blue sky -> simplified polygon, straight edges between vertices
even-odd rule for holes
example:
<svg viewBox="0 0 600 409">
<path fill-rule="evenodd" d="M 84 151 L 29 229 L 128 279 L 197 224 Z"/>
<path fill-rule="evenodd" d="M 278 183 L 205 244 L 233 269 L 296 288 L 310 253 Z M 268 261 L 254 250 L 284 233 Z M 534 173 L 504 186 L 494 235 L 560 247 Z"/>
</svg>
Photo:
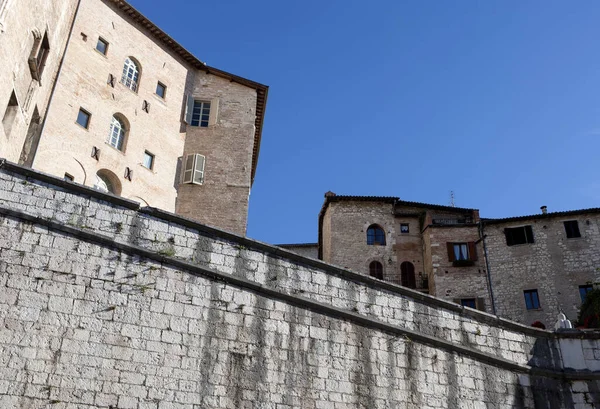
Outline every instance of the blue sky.
<svg viewBox="0 0 600 409">
<path fill-rule="evenodd" d="M 338 194 L 398 196 L 404 200 L 449 205 L 449 192 L 454 190 L 456 206 L 479 208 L 483 217 L 504 217 L 538 213 L 542 204 L 552 211 L 600 207 L 600 2 L 528 1 L 376 1 L 368 3 L 351 0 L 260 1 L 224 0 L 213 2 L 182 0 L 130 0 L 132 4 L 194 54 L 208 64 L 270 86 L 258 171 L 250 199 L 248 236 L 272 243 L 309 242 L 317 241 L 317 217 L 326 191 L 331 190 Z"/>
</svg>

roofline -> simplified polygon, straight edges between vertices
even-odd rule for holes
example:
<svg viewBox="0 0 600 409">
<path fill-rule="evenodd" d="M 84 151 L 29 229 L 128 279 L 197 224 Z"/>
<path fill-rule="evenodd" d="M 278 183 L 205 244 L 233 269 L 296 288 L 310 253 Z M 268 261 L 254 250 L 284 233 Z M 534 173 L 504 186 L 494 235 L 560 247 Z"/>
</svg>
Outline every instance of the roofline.
<svg viewBox="0 0 600 409">
<path fill-rule="evenodd" d="M 538 220 L 549 219 L 559 217 L 580 215 L 587 214 L 600 214 L 600 208 L 589 208 L 585 209 L 581 209 L 566 211 L 546 213 L 546 214 L 527 215 L 496 219 L 489 218 L 481 219 L 484 224 L 488 225 L 493 224 L 499 224 L 511 222 L 515 221 Z"/>
<path fill-rule="evenodd" d="M 326 202 L 329 198 L 329 202 L 346 201 L 366 201 L 390 203 L 400 205 L 429 208 L 433 209 L 454 211 L 461 212 L 471 212 L 478 209 L 465 208 L 448 206 L 433 204 L 419 202 L 415 202 L 402 200 L 398 197 L 374 196 L 362 196 L 342 195 L 326 196 Z"/>
<path fill-rule="evenodd" d="M 265 114 L 269 87 L 265 85 L 227 72 L 207 65 L 192 54 L 130 4 L 124 0 L 103 0 L 111 3 L 128 16 L 135 22 L 139 24 L 158 40 L 181 57 L 185 61 L 195 68 L 204 71 L 209 74 L 213 74 L 256 90 L 257 94 L 254 145 L 253 148 L 251 178 L 251 185 L 253 184 L 257 166 Z"/>
<path fill-rule="evenodd" d="M 294 244 L 277 244 L 274 246 L 286 248 L 291 247 L 313 247 L 318 246 L 318 243 L 298 243 Z"/>
</svg>

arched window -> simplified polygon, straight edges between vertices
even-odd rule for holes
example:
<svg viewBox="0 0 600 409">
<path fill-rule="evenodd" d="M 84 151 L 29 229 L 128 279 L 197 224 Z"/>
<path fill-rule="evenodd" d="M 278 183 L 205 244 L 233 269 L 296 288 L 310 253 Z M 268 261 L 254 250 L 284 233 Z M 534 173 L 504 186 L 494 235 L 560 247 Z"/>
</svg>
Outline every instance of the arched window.
<svg viewBox="0 0 600 409">
<path fill-rule="evenodd" d="M 121 83 L 130 89 L 137 92 L 138 87 L 139 75 L 140 70 L 138 65 L 133 59 L 128 57 L 125 61 L 121 81 Z"/>
<path fill-rule="evenodd" d="M 123 121 L 115 116 L 113 116 L 109 131 L 108 140 L 107 138 L 107 143 L 117 149 L 122 151 L 124 143 L 126 131 L 125 125 Z"/>
<path fill-rule="evenodd" d="M 380 226 L 376 225 L 371 225 L 367 231 L 367 245 L 386 245 L 385 236 L 385 232 Z"/>
<path fill-rule="evenodd" d="M 374 277 L 378 279 L 383 279 L 383 267 L 381 263 L 377 261 L 372 261 L 369 266 L 369 268 L 370 276 Z"/>
<path fill-rule="evenodd" d="M 410 262 L 405 261 L 400 265 L 401 271 L 401 285 L 410 288 L 416 288 L 416 281 L 414 269 L 414 265 Z"/>
<path fill-rule="evenodd" d="M 93 187 L 95 189 L 105 193 L 111 193 L 115 195 L 120 195 L 121 191 L 121 186 L 117 176 L 112 172 L 106 169 L 102 169 L 97 172 L 95 181 Z"/>
</svg>

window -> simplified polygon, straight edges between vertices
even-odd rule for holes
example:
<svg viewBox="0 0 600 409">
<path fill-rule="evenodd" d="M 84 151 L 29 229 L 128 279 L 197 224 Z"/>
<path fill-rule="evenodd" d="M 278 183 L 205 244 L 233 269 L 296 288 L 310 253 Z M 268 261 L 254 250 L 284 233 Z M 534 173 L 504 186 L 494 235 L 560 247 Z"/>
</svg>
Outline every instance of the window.
<svg viewBox="0 0 600 409">
<path fill-rule="evenodd" d="M 537 289 L 533 289 L 535 290 L 525 290 L 524 293 L 526 308 L 529 310 L 536 309 L 540 309 L 540 305 L 538 293 Z"/>
<path fill-rule="evenodd" d="M 151 153 L 147 151 L 145 151 L 144 155 L 143 166 L 149 169 L 153 169 L 154 163 L 154 158 L 155 156 Z"/>
<path fill-rule="evenodd" d="M 509 246 L 530 243 L 534 243 L 534 239 L 531 225 L 513 228 L 507 228 L 504 230 L 506 238 L 507 245 Z"/>
<path fill-rule="evenodd" d="M 32 51 L 28 60 L 29 67 L 33 78 L 39 81 L 41 80 L 42 73 L 45 67 L 46 61 L 50 50 L 47 32 L 45 32 L 43 37 L 35 37 L 34 33 L 34 42 L 33 46 Z"/>
<path fill-rule="evenodd" d="M 409 224 L 401 224 L 400 227 L 400 232 L 403 233 L 409 233 Z"/>
<path fill-rule="evenodd" d="M 369 270 L 370 276 L 382 280 L 383 278 L 383 267 L 381 263 L 377 261 L 372 261 L 369 266 Z"/>
<path fill-rule="evenodd" d="M 74 181 L 74 177 L 68 173 L 66 173 L 65 172 L 63 180 L 72 182 Z"/>
<path fill-rule="evenodd" d="M 385 238 L 385 234 L 384 230 L 380 227 L 376 225 L 371 225 L 367 230 L 367 245 L 385 245 L 386 243 Z"/>
<path fill-rule="evenodd" d="M 406 261 L 401 264 L 401 285 L 406 287 L 416 289 L 416 279 L 415 275 L 414 266 L 411 262 Z"/>
<path fill-rule="evenodd" d="M 110 127 L 107 143 L 117 149 L 122 151 L 125 137 L 125 133 L 126 131 L 125 126 L 121 120 L 114 116 L 113 115 L 112 120 Z"/>
<path fill-rule="evenodd" d="M 204 127 L 208 127 L 209 123 L 211 103 L 202 101 L 194 101 L 191 121 L 191 125 L 194 126 Z"/>
<path fill-rule="evenodd" d="M 125 60 L 121 82 L 121 83 L 133 91 L 137 92 L 138 88 L 139 74 L 139 67 L 130 57 Z"/>
<path fill-rule="evenodd" d="M 102 169 L 97 172 L 95 182 L 93 188 L 99 191 L 106 193 L 111 193 L 115 195 L 120 195 L 121 191 L 121 185 L 117 176 L 112 172 L 106 169 Z"/>
<path fill-rule="evenodd" d="M 204 178 L 205 156 L 198 154 L 187 154 L 184 164 L 183 179 L 183 184 L 203 184 Z"/>
<path fill-rule="evenodd" d="M 159 82 L 157 84 L 156 90 L 156 94 L 160 97 L 164 99 L 166 95 L 166 89 L 167 87 L 163 84 Z"/>
<path fill-rule="evenodd" d="M 589 284 L 590 285 L 585 285 L 579 286 L 579 292 L 580 294 L 582 304 L 585 300 L 587 293 L 593 290 L 593 285 Z"/>
<path fill-rule="evenodd" d="M 80 108 L 77 118 L 76 122 L 84 128 L 87 129 L 89 128 L 89 125 L 91 114 L 84 110 L 85 109 Z"/>
<path fill-rule="evenodd" d="M 98 38 L 98 41 L 96 46 L 96 50 L 100 52 L 101 54 L 106 55 L 107 53 L 108 46 L 108 42 L 101 38 Z"/>
<path fill-rule="evenodd" d="M 466 298 L 460 300 L 460 303 L 463 307 L 467 307 L 471 308 L 476 309 L 476 299 L 474 298 Z"/>
<path fill-rule="evenodd" d="M 578 225 L 578 221 L 576 220 L 572 220 L 574 221 L 565 221 L 564 224 L 565 229 L 567 238 L 577 238 L 581 237 L 580 231 Z"/>
<path fill-rule="evenodd" d="M 473 262 L 477 260 L 477 255 L 475 242 L 470 242 L 454 243 L 448 242 L 447 245 L 448 258 L 455 266 L 466 265 L 473 265 Z"/>
</svg>

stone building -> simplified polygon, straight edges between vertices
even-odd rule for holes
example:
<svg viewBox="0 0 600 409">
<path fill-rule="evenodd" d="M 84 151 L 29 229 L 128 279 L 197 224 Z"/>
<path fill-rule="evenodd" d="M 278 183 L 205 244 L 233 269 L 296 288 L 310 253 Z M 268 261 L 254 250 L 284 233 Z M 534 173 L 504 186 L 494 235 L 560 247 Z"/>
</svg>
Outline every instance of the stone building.
<svg viewBox="0 0 600 409">
<path fill-rule="evenodd" d="M 461 304 L 527 324 L 540 321 L 546 325 L 553 325 L 561 311 L 571 320 L 577 319 L 578 309 L 585 295 L 600 278 L 600 209 L 590 209 L 567 212 L 548 213 L 544 207 L 541 214 L 503 219 L 480 219 L 478 210 L 403 201 L 396 197 L 343 196 L 328 192 L 319 216 L 319 243 L 298 245 L 280 245 L 305 256 L 315 251 L 321 260 Z"/>
<path fill-rule="evenodd" d="M 47 0 L 0 0 L 0 109 L 3 113 L 3 126 L 0 132 L 0 157 L 85 185 L 138 201 L 144 205 L 163 209 L 240 234 L 245 234 L 249 193 L 256 171 L 268 87 L 204 64 L 123 0 L 66 0 L 58 2 Z"/>
</svg>

